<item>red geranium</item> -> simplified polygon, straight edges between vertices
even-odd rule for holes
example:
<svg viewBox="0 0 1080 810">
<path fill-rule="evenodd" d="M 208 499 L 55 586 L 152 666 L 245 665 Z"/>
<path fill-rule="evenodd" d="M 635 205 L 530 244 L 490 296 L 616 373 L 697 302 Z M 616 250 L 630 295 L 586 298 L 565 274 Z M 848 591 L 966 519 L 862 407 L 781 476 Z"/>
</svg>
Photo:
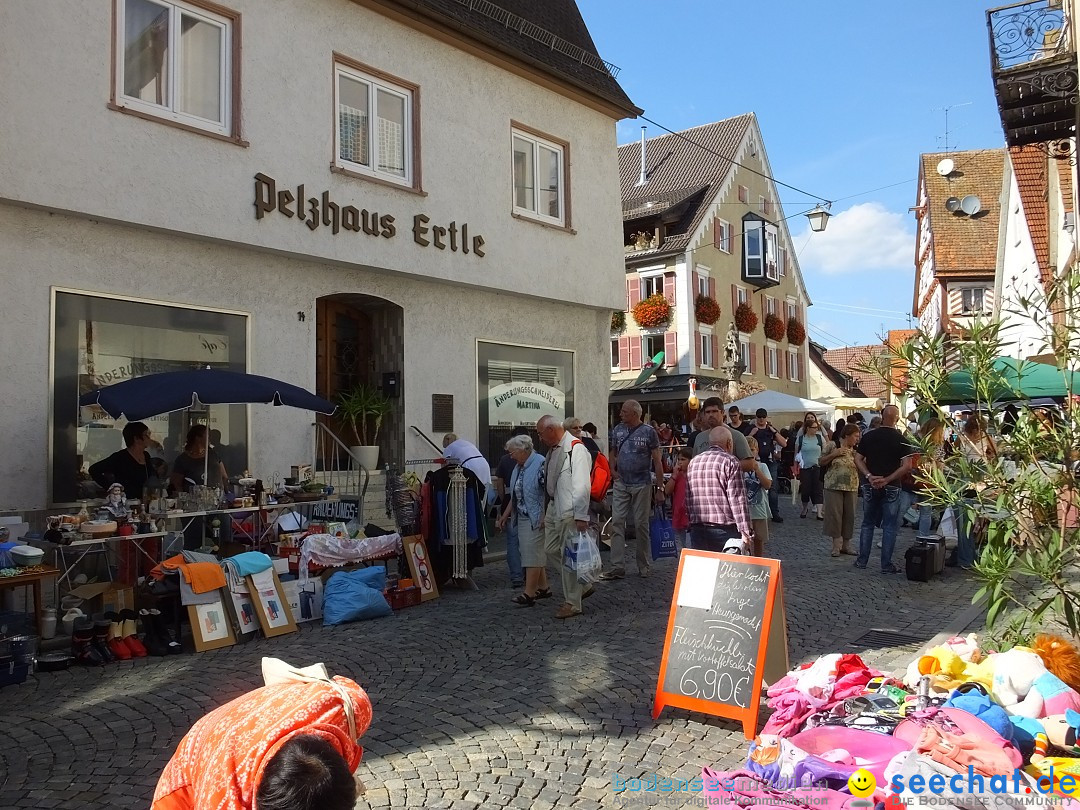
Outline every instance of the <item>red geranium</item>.
<svg viewBox="0 0 1080 810">
<path fill-rule="evenodd" d="M 742 303 L 736 308 L 735 315 L 735 324 L 739 331 L 744 333 L 751 334 L 756 330 L 758 323 L 758 319 L 757 315 L 748 303 Z"/>
<path fill-rule="evenodd" d="M 776 341 L 782 340 L 785 334 L 785 324 L 779 316 L 772 313 L 765 315 L 764 326 L 764 331 L 767 338 Z"/>
<path fill-rule="evenodd" d="M 799 346 L 803 344 L 806 338 L 806 332 L 804 327 L 798 319 L 794 317 L 789 317 L 786 328 L 788 341 L 791 345 Z"/>
<path fill-rule="evenodd" d="M 719 304 L 714 298 L 704 295 L 698 295 L 695 301 L 695 315 L 697 322 L 711 326 L 719 320 L 721 314 L 721 310 Z"/>
<path fill-rule="evenodd" d="M 657 293 L 642 300 L 633 309 L 633 315 L 636 322 L 642 327 L 649 328 L 662 326 L 668 324 L 671 318 L 671 305 L 662 294 Z"/>
</svg>

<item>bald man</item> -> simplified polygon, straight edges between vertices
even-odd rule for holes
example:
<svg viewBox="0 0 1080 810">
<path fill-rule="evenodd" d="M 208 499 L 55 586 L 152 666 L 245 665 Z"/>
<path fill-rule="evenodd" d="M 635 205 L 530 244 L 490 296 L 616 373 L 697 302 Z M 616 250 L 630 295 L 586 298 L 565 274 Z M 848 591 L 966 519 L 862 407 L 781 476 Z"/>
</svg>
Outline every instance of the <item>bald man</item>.
<svg viewBox="0 0 1080 810">
<path fill-rule="evenodd" d="M 733 440 L 731 431 L 727 427 L 719 426 L 711 429 L 708 435 L 709 447 L 691 460 L 687 472 L 687 505 L 689 514 L 691 543 L 694 549 L 722 552 L 729 540 L 741 538 L 745 546 L 753 548 L 753 532 L 744 480 L 739 461 L 733 454 Z"/>
<path fill-rule="evenodd" d="M 893 564 L 892 560 L 900 517 L 900 483 L 910 467 L 913 453 L 918 452 L 896 428 L 901 413 L 895 405 L 887 405 L 881 412 L 881 427 L 866 432 L 860 440 L 855 457 L 856 468 L 866 477 L 869 485 L 864 489 L 862 522 L 860 530 L 859 552 L 854 567 L 864 569 L 868 566 L 876 526 L 880 523 L 882 529 L 881 570 L 883 574 L 899 573 L 901 569 Z"/>
</svg>

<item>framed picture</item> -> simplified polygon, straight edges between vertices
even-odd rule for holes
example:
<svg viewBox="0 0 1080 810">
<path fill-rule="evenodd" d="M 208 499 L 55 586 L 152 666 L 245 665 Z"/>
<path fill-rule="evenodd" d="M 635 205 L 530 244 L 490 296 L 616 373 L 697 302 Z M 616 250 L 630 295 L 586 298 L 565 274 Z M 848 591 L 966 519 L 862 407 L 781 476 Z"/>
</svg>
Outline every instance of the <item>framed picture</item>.
<svg viewBox="0 0 1080 810">
<path fill-rule="evenodd" d="M 301 623 L 322 619 L 323 591 L 323 583 L 321 578 L 317 576 L 311 576 L 303 586 L 297 579 L 287 579 L 281 583 L 284 595 L 296 621 Z"/>
<path fill-rule="evenodd" d="M 297 628 L 292 612 L 284 595 L 282 585 L 276 572 L 272 568 L 246 578 L 257 618 L 265 636 L 270 637 L 296 632 Z"/>
<path fill-rule="evenodd" d="M 413 582 L 420 588 L 421 601 L 425 601 L 439 597 L 438 589 L 433 574 L 427 548 L 421 535 L 416 535 L 401 539 Z"/>
<path fill-rule="evenodd" d="M 231 604 L 233 611 L 234 625 L 242 636 L 251 633 L 260 628 L 250 591 L 238 592 L 230 589 Z"/>
<path fill-rule="evenodd" d="M 234 645 L 236 641 L 225 600 L 227 595 L 224 589 L 219 589 L 216 602 L 188 606 L 188 615 L 193 635 L 196 651 L 201 652 Z"/>
</svg>

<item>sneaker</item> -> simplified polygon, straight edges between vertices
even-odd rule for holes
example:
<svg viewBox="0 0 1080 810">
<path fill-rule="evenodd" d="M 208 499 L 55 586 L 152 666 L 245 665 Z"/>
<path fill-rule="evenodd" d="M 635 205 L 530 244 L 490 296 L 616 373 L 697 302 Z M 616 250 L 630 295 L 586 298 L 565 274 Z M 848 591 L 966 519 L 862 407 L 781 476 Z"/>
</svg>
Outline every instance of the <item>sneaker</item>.
<svg viewBox="0 0 1080 810">
<path fill-rule="evenodd" d="M 901 568 L 891 564 L 886 567 L 881 569 L 881 574 L 896 574 L 901 573 Z"/>
<path fill-rule="evenodd" d="M 777 515 L 772 518 L 772 521 L 776 523 L 782 523 L 784 522 L 784 518 L 780 516 Z"/>
<path fill-rule="evenodd" d="M 603 573 L 599 578 L 603 581 L 610 581 L 622 579 L 625 577 L 625 569 L 617 568 Z"/>
<path fill-rule="evenodd" d="M 523 588 L 525 584 L 523 580 L 514 580 L 510 583 L 513 590 L 519 590 Z"/>
<path fill-rule="evenodd" d="M 866 563 L 861 563 L 857 560 L 853 563 L 853 567 L 863 570 L 866 569 L 867 565 Z"/>
</svg>

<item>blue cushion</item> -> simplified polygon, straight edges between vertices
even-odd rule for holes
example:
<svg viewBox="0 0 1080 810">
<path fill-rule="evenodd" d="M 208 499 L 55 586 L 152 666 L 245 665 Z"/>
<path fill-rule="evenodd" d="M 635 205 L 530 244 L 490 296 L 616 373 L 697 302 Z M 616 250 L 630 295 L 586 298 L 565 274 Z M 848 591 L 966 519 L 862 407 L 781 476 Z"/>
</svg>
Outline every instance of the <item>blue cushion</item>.
<svg viewBox="0 0 1080 810">
<path fill-rule="evenodd" d="M 380 566 L 372 566 L 354 571 L 334 573 L 325 586 L 323 600 L 323 617 L 324 625 L 335 625 L 357 620 L 373 618 L 392 614 L 393 610 L 384 596 L 386 578 L 385 569 Z"/>
</svg>

